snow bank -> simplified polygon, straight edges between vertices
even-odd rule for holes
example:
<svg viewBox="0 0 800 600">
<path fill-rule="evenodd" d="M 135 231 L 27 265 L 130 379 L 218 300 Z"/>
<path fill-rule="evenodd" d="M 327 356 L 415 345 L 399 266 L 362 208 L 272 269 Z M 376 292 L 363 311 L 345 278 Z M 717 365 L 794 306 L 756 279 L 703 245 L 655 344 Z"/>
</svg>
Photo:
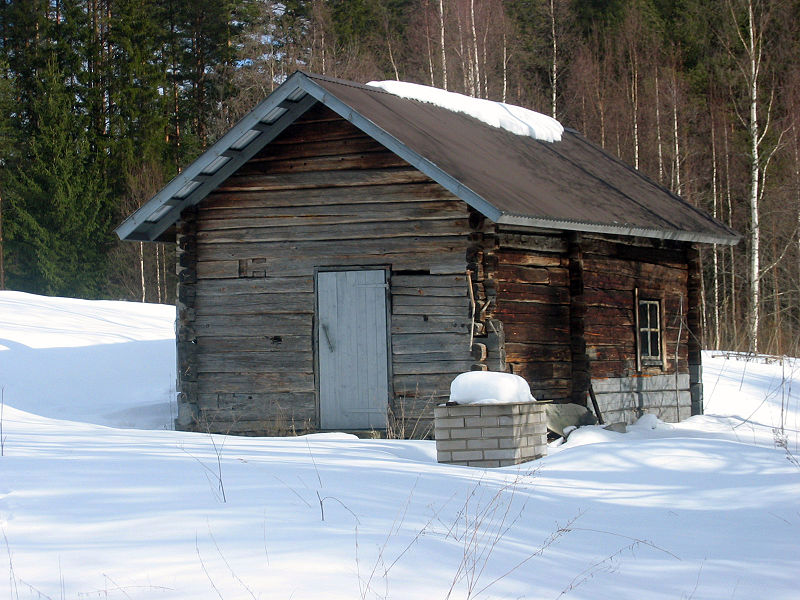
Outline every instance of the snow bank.
<svg viewBox="0 0 800 600">
<path fill-rule="evenodd" d="M 0 384 L 3 388 L 5 403 L 21 410 L 52 418 L 72 420 L 109 426 L 149 429 L 171 429 L 175 413 L 175 307 L 163 305 L 116 301 L 96 301 L 42 296 L 12 291 L 0 291 Z"/>
<path fill-rule="evenodd" d="M 459 374 L 451 384 L 450 401 L 460 404 L 503 404 L 535 401 L 532 395 L 528 384 L 522 377 L 507 373 L 476 371 Z"/>
<path fill-rule="evenodd" d="M 476 98 L 436 88 L 412 83 L 388 80 L 390 81 L 371 81 L 367 85 L 400 97 L 434 104 L 451 111 L 465 114 L 477 119 L 493 127 L 500 128 L 517 135 L 528 136 L 538 140 L 550 142 L 560 141 L 563 133 L 563 127 L 560 122 L 548 116 L 518 106 Z"/>
</svg>

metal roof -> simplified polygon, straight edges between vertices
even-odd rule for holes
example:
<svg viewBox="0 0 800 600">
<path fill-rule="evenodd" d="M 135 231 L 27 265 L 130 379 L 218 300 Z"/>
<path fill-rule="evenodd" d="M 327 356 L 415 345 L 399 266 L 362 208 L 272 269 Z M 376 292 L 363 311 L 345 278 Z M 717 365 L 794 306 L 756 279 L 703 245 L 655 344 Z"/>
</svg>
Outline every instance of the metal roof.
<svg viewBox="0 0 800 600">
<path fill-rule="evenodd" d="M 560 142 L 545 142 L 493 128 L 473 118 L 430 104 L 402 98 L 370 87 L 336 79 L 296 72 L 154 197 L 124 221 L 116 230 L 121 239 L 150 241 L 158 238 L 178 219 L 182 210 L 201 201 L 215 188 L 317 102 L 322 103 L 496 223 L 514 226 L 592 232 L 697 242 L 734 244 L 741 237 L 733 230 L 600 149 L 573 130 L 566 129 Z"/>
</svg>

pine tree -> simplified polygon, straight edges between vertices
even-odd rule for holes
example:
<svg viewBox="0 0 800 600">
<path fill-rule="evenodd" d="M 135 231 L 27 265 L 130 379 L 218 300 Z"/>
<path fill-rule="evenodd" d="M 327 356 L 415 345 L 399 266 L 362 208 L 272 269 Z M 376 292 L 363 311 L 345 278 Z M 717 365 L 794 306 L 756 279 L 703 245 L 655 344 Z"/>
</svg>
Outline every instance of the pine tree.
<svg viewBox="0 0 800 600">
<path fill-rule="evenodd" d="M 14 256 L 7 269 L 10 286 L 38 293 L 86 297 L 96 297 L 102 294 L 105 277 L 105 255 L 111 241 L 112 213 L 101 165 L 97 162 L 89 144 L 85 120 L 75 109 L 75 94 L 66 83 L 64 75 L 50 62 L 36 90 L 36 99 L 32 104 L 32 121 L 27 151 L 9 168 L 6 219 L 6 236 L 9 253 Z"/>
</svg>

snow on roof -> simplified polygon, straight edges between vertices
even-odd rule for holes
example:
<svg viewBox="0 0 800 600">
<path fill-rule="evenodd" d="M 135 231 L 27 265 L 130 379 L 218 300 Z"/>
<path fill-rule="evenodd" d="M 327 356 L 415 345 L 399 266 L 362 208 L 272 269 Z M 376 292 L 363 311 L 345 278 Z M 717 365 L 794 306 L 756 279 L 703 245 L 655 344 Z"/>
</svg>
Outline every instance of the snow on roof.
<svg viewBox="0 0 800 600">
<path fill-rule="evenodd" d="M 477 119 L 493 127 L 500 128 L 517 135 L 528 136 L 538 140 L 550 142 L 560 141 L 564 129 L 560 122 L 553 118 L 518 106 L 471 97 L 437 88 L 406 82 L 389 80 L 389 81 L 371 81 L 367 85 L 397 96 L 437 105 L 448 110 L 465 114 Z"/>
</svg>

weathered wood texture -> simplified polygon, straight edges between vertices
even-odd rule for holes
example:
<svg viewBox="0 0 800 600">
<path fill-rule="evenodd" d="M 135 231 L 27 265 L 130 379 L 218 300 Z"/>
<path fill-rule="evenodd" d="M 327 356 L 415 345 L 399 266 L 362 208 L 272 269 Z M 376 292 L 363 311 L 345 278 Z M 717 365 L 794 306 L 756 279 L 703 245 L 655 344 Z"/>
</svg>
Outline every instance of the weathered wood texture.
<svg viewBox="0 0 800 600">
<path fill-rule="evenodd" d="M 326 108 L 316 106 L 211 193 L 198 207 L 192 235 L 181 238 L 192 253 L 183 255 L 192 279 L 180 283 L 181 294 L 192 297 L 191 318 L 178 324 L 185 351 L 180 356 L 190 360 L 193 378 L 181 387 L 183 401 L 196 429 L 258 435 L 312 429 L 319 425 L 314 343 L 315 271 L 321 268 L 390 267 L 393 390 L 392 411 L 410 423 L 430 417 L 435 400 L 448 394 L 451 377 L 470 366 L 470 305 L 464 269 L 469 230 L 467 205 Z"/>
<path fill-rule="evenodd" d="M 489 305 L 481 311 L 489 314 L 494 321 L 502 323 L 504 342 L 504 357 L 507 369 L 527 379 L 534 397 L 544 400 L 563 400 L 569 397 L 572 387 L 572 353 L 570 331 L 570 271 L 565 238 L 558 234 L 521 234 L 497 229 L 492 233 L 483 233 L 480 238 L 481 244 L 477 269 L 479 285 L 477 291 L 480 301 Z"/>
<path fill-rule="evenodd" d="M 178 402 L 178 414 L 175 425 L 179 429 L 193 429 L 198 421 L 199 409 L 196 399 L 197 381 L 197 350 L 195 328 L 195 312 L 197 275 L 196 270 L 196 210 L 192 208 L 185 210 L 176 228 L 177 249 L 176 254 L 176 271 L 178 280 L 176 336 L 177 340 L 176 357 L 177 376 L 176 387 L 179 393 Z"/>
<path fill-rule="evenodd" d="M 677 244 L 639 239 L 618 240 L 608 236 L 584 237 L 582 243 L 583 254 L 586 344 L 592 378 L 637 376 L 635 316 L 635 291 L 638 287 L 640 298 L 658 300 L 663 304 L 662 325 L 664 365 L 642 367 L 641 375 L 658 375 L 675 372 L 676 350 L 679 373 L 688 373 L 688 346 L 690 337 L 686 323 L 690 300 L 687 296 L 687 262 L 684 248 Z"/>
<path fill-rule="evenodd" d="M 703 338 L 701 309 L 702 287 L 702 267 L 699 252 L 696 246 L 692 245 L 687 247 L 686 251 L 688 268 L 688 288 L 687 292 L 688 302 L 687 325 L 689 331 L 688 354 L 688 362 L 690 377 L 691 415 L 703 414 L 703 396 L 701 342 Z"/>
</svg>

